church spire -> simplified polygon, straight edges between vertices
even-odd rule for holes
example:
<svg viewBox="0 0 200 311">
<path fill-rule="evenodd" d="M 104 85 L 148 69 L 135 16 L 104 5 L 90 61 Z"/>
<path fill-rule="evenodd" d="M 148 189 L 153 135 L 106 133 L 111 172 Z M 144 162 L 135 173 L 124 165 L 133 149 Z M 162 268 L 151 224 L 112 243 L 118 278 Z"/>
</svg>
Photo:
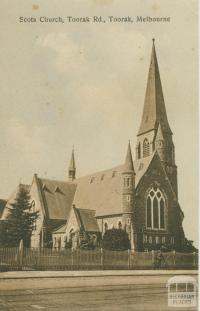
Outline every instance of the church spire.
<svg viewBox="0 0 200 311">
<path fill-rule="evenodd" d="M 128 145 L 128 147 L 126 157 L 126 158 L 124 166 L 124 171 L 127 172 L 133 172 L 134 174 L 134 169 L 132 155 L 130 143 L 130 139 Z"/>
<path fill-rule="evenodd" d="M 73 146 L 71 157 L 70 163 L 68 171 L 68 177 L 70 181 L 73 181 L 76 177 L 76 172 L 75 159 L 74 152 L 74 148 Z"/>
<path fill-rule="evenodd" d="M 157 130 L 159 122 L 162 126 L 163 131 L 171 134 L 171 130 L 168 122 L 167 117 L 163 94 L 160 76 L 155 47 L 155 39 L 153 39 L 151 58 L 150 66 L 148 75 L 146 91 L 143 112 L 142 119 L 139 131 L 138 136 L 144 133 L 148 132 L 152 130 Z"/>
</svg>

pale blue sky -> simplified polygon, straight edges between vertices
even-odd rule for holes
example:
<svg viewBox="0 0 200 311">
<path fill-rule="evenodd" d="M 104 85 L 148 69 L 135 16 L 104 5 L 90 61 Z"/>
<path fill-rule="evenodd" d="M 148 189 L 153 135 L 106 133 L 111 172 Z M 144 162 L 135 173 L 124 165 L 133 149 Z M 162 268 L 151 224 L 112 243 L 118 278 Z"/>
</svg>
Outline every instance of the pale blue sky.
<svg viewBox="0 0 200 311">
<path fill-rule="evenodd" d="M 58 179 L 67 179 L 67 169 L 73 144 L 75 149 L 78 176 L 121 164 L 124 160 L 128 139 L 131 139 L 133 154 L 135 154 L 135 144 L 142 111 L 151 51 L 152 37 L 156 37 L 156 47 L 169 123 L 174 134 L 179 181 L 179 200 L 185 214 L 184 227 L 188 237 L 197 241 L 198 180 L 197 171 L 198 152 L 197 127 L 198 68 L 197 63 L 198 48 L 197 37 L 197 1 L 173 0 L 154 1 L 110 0 L 38 1 L 20 0 L 16 2 L 5 0 L 0 2 L 0 36 L 1 40 L 0 59 L 0 94 L 1 98 L 0 113 L 0 168 L 2 179 L 0 190 L 0 198 L 7 198 L 19 181 L 31 183 L 33 173 L 37 173 L 41 176 Z M 106 18 L 110 15 L 119 16 L 133 15 L 170 16 L 172 22 L 163 24 L 150 23 L 138 24 L 113 24 L 107 23 L 99 25 L 93 24 L 18 24 L 18 16 L 42 16 L 86 16 L 101 15 Z M 40 6 L 36 11 L 34 5 Z"/>
</svg>

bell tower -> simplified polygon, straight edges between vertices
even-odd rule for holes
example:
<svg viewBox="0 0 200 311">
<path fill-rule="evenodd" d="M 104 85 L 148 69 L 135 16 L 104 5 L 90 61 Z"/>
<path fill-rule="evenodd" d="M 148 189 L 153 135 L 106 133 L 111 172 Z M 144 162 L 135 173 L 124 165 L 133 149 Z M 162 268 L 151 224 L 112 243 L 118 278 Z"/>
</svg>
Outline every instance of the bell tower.
<svg viewBox="0 0 200 311">
<path fill-rule="evenodd" d="M 147 80 L 147 84 L 143 111 L 142 118 L 139 130 L 137 135 L 136 156 L 136 160 L 142 159 L 152 155 L 156 150 L 158 154 L 165 169 L 174 191 L 177 197 L 178 196 L 177 183 L 177 168 L 175 162 L 175 153 L 174 146 L 172 138 L 172 132 L 170 128 L 167 116 L 164 99 L 161 81 L 158 64 L 155 46 L 155 39 L 153 39 L 151 57 L 149 71 Z"/>
</svg>

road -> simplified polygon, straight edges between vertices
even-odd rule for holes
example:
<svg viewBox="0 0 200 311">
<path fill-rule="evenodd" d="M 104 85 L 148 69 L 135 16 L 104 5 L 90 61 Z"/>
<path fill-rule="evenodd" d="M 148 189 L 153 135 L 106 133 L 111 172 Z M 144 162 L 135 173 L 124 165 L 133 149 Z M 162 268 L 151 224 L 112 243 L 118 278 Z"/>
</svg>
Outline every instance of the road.
<svg viewBox="0 0 200 311">
<path fill-rule="evenodd" d="M 129 276 L 114 277 L 113 276 L 100 278 L 89 277 L 71 278 L 28 279 L 24 280 L 22 279 L 0 280 L 0 311 L 30 311 L 39 310 L 62 311 L 147 311 L 158 311 L 177 310 L 190 311 L 197 310 L 197 308 L 171 308 L 167 307 L 167 296 L 166 283 L 169 276 L 147 276 L 127 277 Z"/>
</svg>

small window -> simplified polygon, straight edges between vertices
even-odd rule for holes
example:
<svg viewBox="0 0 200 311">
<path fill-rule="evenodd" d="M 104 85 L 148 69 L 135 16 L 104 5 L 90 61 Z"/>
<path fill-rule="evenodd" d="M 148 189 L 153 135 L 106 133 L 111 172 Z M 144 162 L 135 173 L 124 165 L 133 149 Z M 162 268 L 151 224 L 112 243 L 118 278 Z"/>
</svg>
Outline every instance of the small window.
<svg viewBox="0 0 200 311">
<path fill-rule="evenodd" d="M 171 240 L 171 244 L 174 244 L 174 237 L 171 237 L 170 242 Z"/>
<path fill-rule="evenodd" d="M 102 174 L 101 177 L 101 182 L 104 178 L 104 174 Z"/>
<path fill-rule="evenodd" d="M 153 241 L 152 240 L 152 236 L 149 236 L 149 242 L 151 245 Z"/>
<path fill-rule="evenodd" d="M 129 195 L 126 196 L 127 202 L 130 202 L 131 200 L 131 196 Z"/>
<path fill-rule="evenodd" d="M 139 142 L 137 149 L 138 159 L 142 158 L 141 157 L 141 144 Z"/>
<path fill-rule="evenodd" d="M 146 157 L 150 155 L 150 146 L 149 142 L 147 138 L 145 138 L 143 142 L 143 157 Z"/>
</svg>

